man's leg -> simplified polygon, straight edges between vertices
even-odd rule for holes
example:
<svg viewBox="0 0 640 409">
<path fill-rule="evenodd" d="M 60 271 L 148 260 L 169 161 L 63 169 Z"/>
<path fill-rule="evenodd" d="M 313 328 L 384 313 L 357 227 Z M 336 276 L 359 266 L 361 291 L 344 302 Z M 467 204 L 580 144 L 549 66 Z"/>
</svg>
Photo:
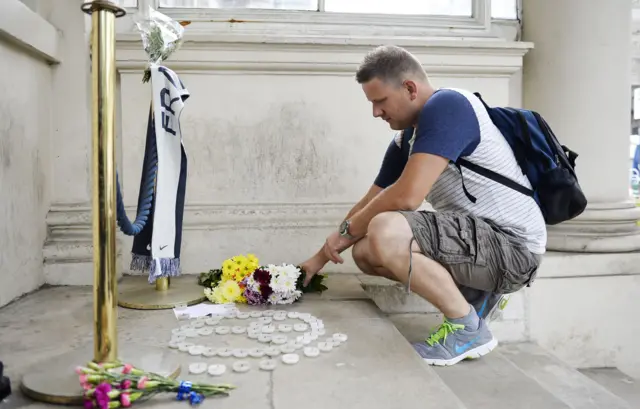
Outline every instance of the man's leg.
<svg viewBox="0 0 640 409">
<path fill-rule="evenodd" d="M 393 281 L 398 281 L 394 274 L 382 265 L 372 264 L 376 261 L 370 257 L 371 251 L 370 242 L 366 236 L 355 244 L 352 249 L 352 258 L 359 269 L 365 274 L 375 276 L 383 277 Z"/>
<path fill-rule="evenodd" d="M 489 291 L 484 291 L 461 285 L 459 288 L 465 298 L 474 308 L 478 312 L 479 317 L 483 318 L 489 322 L 495 318 L 498 310 L 503 310 L 508 302 L 509 296 Z"/>
<path fill-rule="evenodd" d="M 452 365 L 468 357 L 479 357 L 491 351 L 497 344 L 484 322 L 480 320 L 474 308 L 465 300 L 451 274 L 441 264 L 422 254 L 419 244 L 413 238 L 412 228 L 402 213 L 383 213 L 373 219 L 369 226 L 367 237 L 357 243 L 353 250 L 359 266 L 363 266 L 371 272 L 373 268 L 383 268 L 398 281 L 410 286 L 413 291 L 437 307 L 445 316 L 445 323 L 423 343 L 413 345 L 428 364 L 443 365 Z M 409 272 L 411 263 L 411 275 Z"/>
<path fill-rule="evenodd" d="M 479 290 L 461 285 L 458 287 L 466 301 L 473 306 L 479 317 L 491 321 L 494 317 L 494 313 L 498 308 L 503 309 L 508 296 L 488 291 Z M 399 281 L 389 270 L 382 266 L 374 266 L 370 265 L 370 242 L 366 237 L 356 244 L 352 250 L 352 257 L 358 267 L 364 274 L 383 277 L 393 281 Z M 419 251 L 415 244 L 412 250 Z"/>
</svg>

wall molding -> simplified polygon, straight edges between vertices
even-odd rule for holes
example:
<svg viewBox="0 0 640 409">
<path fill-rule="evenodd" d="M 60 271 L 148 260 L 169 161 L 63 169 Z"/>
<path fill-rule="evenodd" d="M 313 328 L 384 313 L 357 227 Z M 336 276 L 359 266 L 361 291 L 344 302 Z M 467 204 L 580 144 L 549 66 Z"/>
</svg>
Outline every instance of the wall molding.
<svg viewBox="0 0 640 409">
<path fill-rule="evenodd" d="M 48 63 L 53 64 L 61 62 L 60 51 L 60 33 L 54 26 L 19 0 L 2 0 L 0 3 L 0 38 L 3 38 L 11 42 L 43 59 Z"/>
<path fill-rule="evenodd" d="M 324 204 L 302 203 L 266 204 L 186 204 L 183 228 L 185 235 L 202 232 L 209 234 L 215 231 L 232 231 L 251 230 L 256 231 L 301 230 L 328 229 L 335 228 L 352 206 L 352 203 L 330 203 Z M 92 281 L 93 247 L 91 208 L 86 204 L 53 205 L 46 218 L 48 235 L 44 248 L 44 274 L 46 283 L 54 285 L 90 285 Z M 120 233 L 117 237 L 117 252 L 118 258 L 128 257 L 129 248 L 124 245 L 129 238 Z M 197 247 L 202 244 L 199 240 L 188 242 L 188 238 L 182 243 Z M 127 206 L 127 213 L 131 219 L 135 216 L 135 207 Z M 118 267 L 128 271 L 128 264 L 122 266 L 119 260 Z"/>
<path fill-rule="evenodd" d="M 460 39 L 448 40 L 429 38 L 352 38 L 347 41 L 343 38 L 301 35 L 295 37 L 259 35 L 231 35 L 193 34 L 165 64 L 176 71 L 209 74 L 252 74 L 289 75 L 294 74 L 315 75 L 352 75 L 360 63 L 365 53 L 380 44 L 391 43 L 405 47 L 417 56 L 431 75 L 474 76 L 510 76 L 522 70 L 523 56 L 533 47 L 530 43 L 495 40 L 472 40 Z M 147 58 L 138 35 L 122 34 L 117 36 L 117 67 L 122 72 L 140 71 L 147 63 Z"/>
<path fill-rule="evenodd" d="M 246 204 L 186 204 L 183 225 L 183 230 L 219 230 L 243 228 L 268 229 L 279 228 L 291 229 L 300 228 L 320 228 L 336 226 L 352 207 L 354 203 L 329 203 L 325 204 L 305 203 L 286 203 Z M 49 240 L 54 241 L 72 242 L 91 240 L 92 236 L 91 223 L 91 208 L 85 205 L 57 205 L 52 207 L 47 216 L 47 224 L 49 231 Z M 130 220 L 135 217 L 135 206 L 126 206 Z"/>
</svg>

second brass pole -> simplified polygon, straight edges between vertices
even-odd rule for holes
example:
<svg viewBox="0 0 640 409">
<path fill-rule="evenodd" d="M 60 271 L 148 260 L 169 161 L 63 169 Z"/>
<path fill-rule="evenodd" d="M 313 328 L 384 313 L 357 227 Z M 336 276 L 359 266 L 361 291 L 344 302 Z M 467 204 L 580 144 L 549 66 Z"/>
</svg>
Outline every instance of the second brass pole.
<svg viewBox="0 0 640 409">
<path fill-rule="evenodd" d="M 92 58 L 92 185 L 94 276 L 94 361 L 99 362 L 115 361 L 118 357 L 117 332 L 117 292 L 116 269 L 116 203 L 115 128 L 116 79 L 115 58 L 115 19 L 114 10 L 95 8 L 92 14 L 92 34 L 91 38 Z"/>
</svg>

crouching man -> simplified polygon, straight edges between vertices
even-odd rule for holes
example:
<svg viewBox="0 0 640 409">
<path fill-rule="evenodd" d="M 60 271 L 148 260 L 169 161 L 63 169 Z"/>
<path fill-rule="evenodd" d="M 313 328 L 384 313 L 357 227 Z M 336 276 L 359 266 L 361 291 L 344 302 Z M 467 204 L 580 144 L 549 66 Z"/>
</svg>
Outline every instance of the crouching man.
<svg viewBox="0 0 640 409">
<path fill-rule="evenodd" d="M 327 238 L 322 248 L 302 265 L 311 276 L 320 271 L 327 262 L 342 263 L 341 252 L 352 246 L 353 259 L 362 272 L 400 282 L 438 308 L 445 317 L 442 325 L 423 342 L 414 344 L 415 351 L 430 365 L 452 365 L 466 358 L 477 358 L 491 352 L 498 344 L 486 324 L 487 300 L 495 304 L 500 295 L 515 292 L 530 283 L 534 278 L 546 246 L 546 225 L 540 210 L 532 198 L 454 164 L 458 157 L 492 170 L 525 186 L 530 187 L 504 137 L 491 121 L 481 101 L 468 91 L 455 89 L 434 89 L 418 59 L 400 47 L 387 46 L 377 48 L 367 55 L 355 75 L 373 109 L 373 115 L 386 121 L 397 133 L 389 145 L 374 183 L 365 196 L 354 206 L 338 229 Z M 437 212 L 417 210 L 426 199 Z"/>
</svg>

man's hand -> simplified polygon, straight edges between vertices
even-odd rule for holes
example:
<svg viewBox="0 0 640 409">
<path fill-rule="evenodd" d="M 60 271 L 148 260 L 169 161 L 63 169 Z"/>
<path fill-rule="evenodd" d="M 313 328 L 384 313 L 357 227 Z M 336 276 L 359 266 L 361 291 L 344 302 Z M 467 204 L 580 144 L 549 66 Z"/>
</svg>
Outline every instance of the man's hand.
<svg viewBox="0 0 640 409">
<path fill-rule="evenodd" d="M 329 260 L 325 257 L 324 252 L 322 248 L 312 257 L 301 264 L 301 268 L 305 271 L 306 275 L 303 285 L 307 287 L 313 277 L 319 272 L 320 272 Z"/>
<path fill-rule="evenodd" d="M 303 285 L 306 287 L 314 276 L 325 266 L 327 262 L 332 261 L 335 263 L 343 263 L 344 261 L 338 254 L 353 245 L 358 240 L 350 240 L 344 237 L 340 236 L 338 232 L 333 232 L 326 240 L 322 248 L 312 257 L 301 264 L 301 266 L 306 273 L 306 276 Z"/>
<path fill-rule="evenodd" d="M 332 261 L 335 263 L 343 263 L 344 261 L 340 254 L 343 251 L 352 245 L 354 241 L 342 236 L 337 231 L 328 236 L 323 247 L 324 253 L 328 260 Z"/>
</svg>

